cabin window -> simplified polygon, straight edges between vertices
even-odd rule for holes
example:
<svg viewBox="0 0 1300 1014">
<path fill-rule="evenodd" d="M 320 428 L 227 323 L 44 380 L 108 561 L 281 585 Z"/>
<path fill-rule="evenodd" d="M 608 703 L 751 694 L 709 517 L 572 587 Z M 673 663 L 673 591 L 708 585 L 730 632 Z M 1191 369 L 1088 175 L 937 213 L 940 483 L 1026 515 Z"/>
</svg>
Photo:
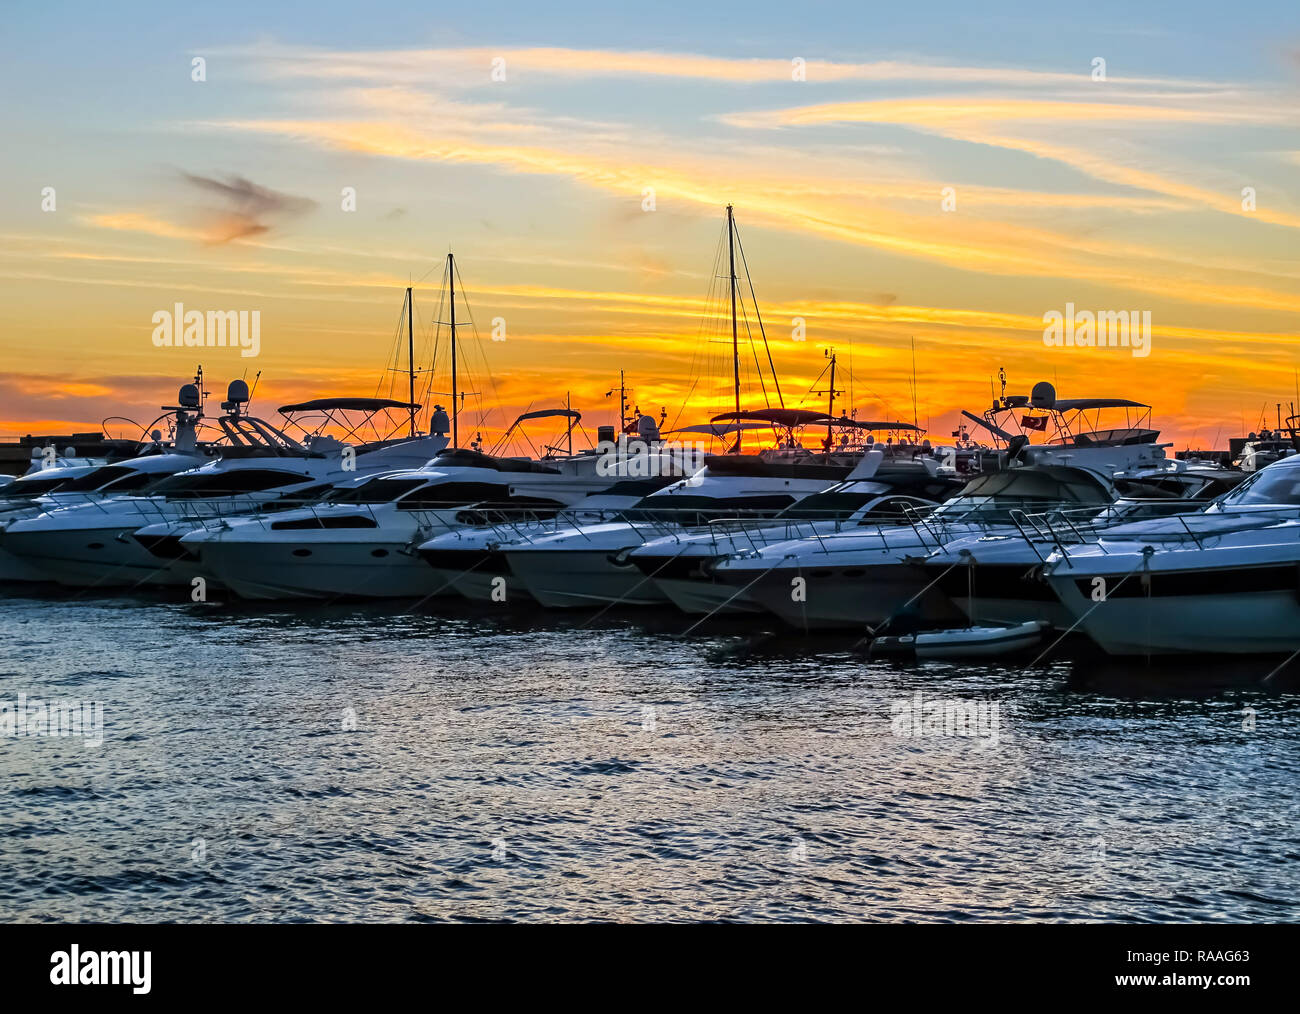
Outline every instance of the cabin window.
<svg viewBox="0 0 1300 1014">
<path fill-rule="evenodd" d="M 183 473 L 163 480 L 152 488 L 152 492 L 165 496 L 169 499 L 188 499 L 216 497 L 263 491 L 304 482 L 309 478 L 305 475 L 280 470 L 251 468 L 203 473 Z"/>
<path fill-rule="evenodd" d="M 423 484 L 427 479 L 417 479 L 375 478 L 356 485 L 335 490 L 327 499 L 334 503 L 371 504 L 389 503 Z"/>
<path fill-rule="evenodd" d="M 338 516 L 324 515 L 304 518 L 276 521 L 271 524 L 272 531 L 292 530 L 349 529 L 373 529 L 379 527 L 372 518 L 361 516 Z"/>
<path fill-rule="evenodd" d="M 484 501 L 508 499 L 509 485 L 479 482 L 454 482 L 431 483 L 409 494 L 398 501 L 397 505 L 400 509 L 413 511 L 446 509 L 451 507 L 466 506 Z"/>
</svg>

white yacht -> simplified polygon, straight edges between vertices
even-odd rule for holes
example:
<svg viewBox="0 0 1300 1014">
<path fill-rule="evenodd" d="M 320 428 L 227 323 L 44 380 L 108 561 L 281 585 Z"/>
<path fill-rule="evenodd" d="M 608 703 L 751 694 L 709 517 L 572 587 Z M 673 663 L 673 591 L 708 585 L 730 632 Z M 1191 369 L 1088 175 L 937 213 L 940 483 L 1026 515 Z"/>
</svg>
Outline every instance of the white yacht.
<svg viewBox="0 0 1300 1014">
<path fill-rule="evenodd" d="M 1009 512 L 1013 528 L 982 532 L 952 539 L 916 562 L 923 565 L 928 575 L 972 623 L 1016 624 L 1037 621 L 1065 630 L 1073 620 L 1043 579 L 1042 566 L 1055 547 L 1077 543 L 1115 525 L 1203 510 L 1207 503 L 1231 490 L 1246 477 L 1238 470 L 1165 459 L 1163 468 L 1118 473 L 1113 478 L 1120 499 L 1101 508 L 1091 506 L 1049 510 L 1043 513 Z"/>
<path fill-rule="evenodd" d="M 1059 507 L 1101 509 L 1116 498 L 1114 473 L 1160 467 L 1165 451 L 1156 443 L 1157 431 L 1139 425 L 1103 429 L 1079 424 L 1103 408 L 1150 412 L 1146 405 L 1121 399 L 1057 399 L 1051 384 L 1041 383 L 1029 397 L 1004 395 L 983 418 L 965 413 L 1005 443 L 1000 470 L 977 477 L 955 498 L 904 525 L 816 535 L 738 552 L 714 566 L 715 576 L 798 629 L 879 627 L 886 623 L 957 623 L 965 617 L 922 569 L 909 561 L 963 536 L 1017 533 L 1010 511 L 1037 511 Z M 1025 429 L 1043 431 L 1053 425 L 1055 435 L 1045 443 L 1032 444 Z M 1013 434 L 1007 427 L 1019 416 L 1023 432 Z"/>
<path fill-rule="evenodd" d="M 447 588 L 472 601 L 483 603 L 531 601 L 531 596 L 521 582 L 513 579 L 502 547 L 511 543 L 532 541 L 556 534 L 620 519 L 624 512 L 664 486 L 678 481 L 680 477 L 669 475 L 649 478 L 623 478 L 550 517 L 521 518 L 517 511 L 470 511 L 463 516 L 473 524 L 453 528 L 419 544 L 419 555 L 436 574 L 439 586 Z"/>
<path fill-rule="evenodd" d="M 180 547 L 204 573 L 246 598 L 424 597 L 457 594 L 447 576 L 420 558 L 416 548 L 438 535 L 493 518 L 511 518 L 517 525 L 578 505 L 608 488 L 612 480 L 602 474 L 602 456 L 592 451 L 537 460 L 496 456 L 469 449 L 447 449 L 419 470 L 391 472 L 351 483 L 331 493 L 323 502 L 294 510 L 205 523 L 180 538 Z"/>
<path fill-rule="evenodd" d="M 959 492 L 965 483 L 955 476 L 942 474 L 935 457 L 887 458 L 882 448 L 868 451 L 846 479 L 787 508 L 769 521 L 722 519 L 709 523 L 704 531 L 683 528 L 630 551 L 631 563 L 679 608 L 689 614 L 706 614 L 762 612 L 762 608 L 741 591 L 717 579 L 712 568 L 719 560 L 742 550 L 802 537 L 814 537 L 840 531 L 905 522 L 909 516 L 933 507 Z"/>
<path fill-rule="evenodd" d="M 1071 625 L 1086 632 L 1103 650 L 1115 655 L 1199 653 L 1266 654 L 1300 650 L 1300 596 L 1297 592 L 1300 569 L 1300 457 L 1290 456 L 1264 468 L 1201 512 L 1109 528 L 1083 543 L 1058 547 L 1044 566 L 1047 583 L 1071 616 Z"/>
<path fill-rule="evenodd" d="M 241 513 L 272 502 L 295 504 L 321 495 L 336 483 L 374 472 L 405 467 L 428 459 L 446 444 L 446 436 L 418 437 L 412 440 L 383 440 L 354 447 L 319 433 L 300 443 L 279 428 L 246 412 L 250 391 L 242 379 L 232 382 L 218 423 L 226 438 L 219 460 L 163 477 L 136 494 L 54 508 L 36 517 L 10 521 L 0 533 L 0 546 L 38 570 L 46 579 L 76 586 L 112 587 L 126 585 L 187 583 L 192 575 L 170 550 L 170 541 L 145 543 L 134 537 L 145 526 L 169 526 L 155 538 L 179 538 L 173 528 L 188 528 L 204 519 Z M 359 411 L 407 406 L 384 399 L 339 399 Z M 310 403 L 316 411 L 329 400 Z"/>
<path fill-rule="evenodd" d="M 582 524 L 544 534 L 532 533 L 501 543 L 498 550 L 509 570 L 511 587 L 516 585 L 543 605 L 555 608 L 577 608 L 613 604 L 640 606 L 669 602 L 667 594 L 638 568 L 630 556 L 633 551 L 651 541 L 686 530 L 698 530 L 721 518 L 770 519 L 798 502 L 848 477 L 862 454 L 824 455 L 786 444 L 757 454 L 705 455 L 703 468 L 693 475 L 663 487 L 624 512 L 619 518 L 595 524 Z M 764 410 L 765 414 L 785 419 L 787 427 L 804 424 L 797 410 Z M 808 415 L 821 422 L 826 416 L 809 411 Z"/>
<path fill-rule="evenodd" d="M 201 372 L 195 382 L 181 386 L 177 405 L 164 407 L 172 422 L 171 440 L 164 440 L 162 432 L 156 429 L 136 448 L 137 456 L 109 463 L 56 459 L 52 467 L 33 466 L 32 470 L 0 490 L 0 580 L 35 582 L 51 580 L 46 571 L 35 561 L 8 551 L 3 546 L 3 530 L 12 523 L 70 506 L 98 504 L 139 491 L 163 477 L 203 464 L 213 451 L 197 441 L 197 427 L 202 417 Z"/>
</svg>

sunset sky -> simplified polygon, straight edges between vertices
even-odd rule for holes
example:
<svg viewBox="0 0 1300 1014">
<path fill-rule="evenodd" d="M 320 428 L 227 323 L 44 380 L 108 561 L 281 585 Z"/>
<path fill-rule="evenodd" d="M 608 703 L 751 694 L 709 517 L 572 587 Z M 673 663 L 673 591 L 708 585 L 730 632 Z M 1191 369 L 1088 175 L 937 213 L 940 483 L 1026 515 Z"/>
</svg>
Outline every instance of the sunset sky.
<svg viewBox="0 0 1300 1014">
<path fill-rule="evenodd" d="M 466 336 L 470 425 L 495 430 L 523 409 L 555 406 L 569 391 L 591 433 L 617 410 L 605 395 L 624 369 L 641 408 L 695 423 L 724 408 L 726 346 L 709 302 L 725 204 L 732 202 L 787 405 L 823 406 L 825 348 L 833 346 L 859 416 L 911 416 L 914 339 L 917 418 L 946 436 L 960 408 L 983 409 L 999 366 L 1017 391 L 1051 379 L 1063 396 L 1119 396 L 1152 402 L 1155 422 L 1176 445 L 1218 446 L 1297 396 L 1300 313 L 1300 8 L 1291 0 L 1246 5 L 1093 3 L 789 4 L 352 4 L 154 4 L 25 4 L 4 13 L 0 255 L 0 434 L 93 428 L 113 414 L 148 422 L 202 361 L 214 394 L 232 377 L 260 375 L 257 408 L 324 394 L 369 395 L 388 388 L 404 287 L 414 282 L 418 345 L 426 364 L 446 252 L 455 252 L 481 342 Z M 261 355 L 155 348 L 152 315 L 179 302 L 194 310 L 261 310 Z M 1044 347 L 1042 315 L 1070 303 L 1081 309 L 1151 311 L 1153 353 Z M 748 346 L 745 407 L 764 404 Z M 506 341 L 489 340 L 494 317 L 506 320 Z M 356 188 L 356 211 L 342 210 L 343 188 Z M 191 80 L 194 58 L 206 61 L 206 81 Z M 806 320 L 806 342 L 792 339 L 794 318 Z M 41 210 L 45 187 L 54 187 L 56 210 Z M 433 389 L 448 391 L 441 355 Z"/>
</svg>

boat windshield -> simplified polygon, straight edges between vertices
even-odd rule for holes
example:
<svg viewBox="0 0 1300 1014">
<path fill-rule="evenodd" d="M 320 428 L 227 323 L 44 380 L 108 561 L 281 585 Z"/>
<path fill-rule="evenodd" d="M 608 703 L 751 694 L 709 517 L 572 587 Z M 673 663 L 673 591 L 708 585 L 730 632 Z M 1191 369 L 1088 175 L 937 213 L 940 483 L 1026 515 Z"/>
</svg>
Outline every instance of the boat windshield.
<svg viewBox="0 0 1300 1014">
<path fill-rule="evenodd" d="M 1033 512 L 1056 506 L 1076 507 L 1090 505 L 1101 506 L 1109 502 L 1099 484 L 1074 476 L 1050 474 L 1045 470 L 1012 469 L 985 475 L 970 481 L 961 495 L 936 508 L 930 517 L 950 520 L 965 518 L 981 521 L 1010 520 L 1012 509 Z"/>
<path fill-rule="evenodd" d="M 37 497 L 61 488 L 71 481 L 66 475 L 52 477 L 36 474 L 19 477 L 6 486 L 0 488 L 0 499 L 9 500 L 20 500 Z"/>
<path fill-rule="evenodd" d="M 841 490 L 830 490 L 809 496 L 780 512 L 780 517 L 798 519 L 843 519 L 849 517 L 872 500 L 880 496 L 878 488 L 865 492 L 853 492 Z"/>
<path fill-rule="evenodd" d="M 1300 505 L 1300 466 L 1266 468 L 1256 473 L 1217 501 L 1223 508 L 1259 505 Z"/>
<path fill-rule="evenodd" d="M 107 490 L 111 486 L 111 491 L 117 493 L 132 491 L 144 488 L 156 479 L 157 475 L 141 471 L 127 466 L 107 465 L 96 469 L 60 488 L 60 493 L 85 492 Z"/>
<path fill-rule="evenodd" d="M 783 494 L 776 494 L 723 497 L 711 497 L 691 494 L 657 495 L 647 497 L 620 513 L 621 520 L 636 522 L 655 522 L 688 526 L 702 526 L 716 520 L 750 518 L 772 518 L 797 501 L 794 496 Z"/>
<path fill-rule="evenodd" d="M 188 472 L 166 477 L 144 491 L 152 495 L 163 495 L 169 500 L 177 500 L 222 497 L 265 491 L 305 482 L 309 477 L 296 473 L 272 469 L 251 468 L 245 469 Z"/>
</svg>

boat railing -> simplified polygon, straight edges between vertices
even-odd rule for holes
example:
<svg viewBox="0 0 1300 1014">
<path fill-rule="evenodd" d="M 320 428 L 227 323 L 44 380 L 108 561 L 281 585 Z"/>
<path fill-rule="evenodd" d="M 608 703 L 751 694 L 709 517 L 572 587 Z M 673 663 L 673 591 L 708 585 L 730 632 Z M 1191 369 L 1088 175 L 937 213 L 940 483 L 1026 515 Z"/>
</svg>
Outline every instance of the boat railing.
<svg viewBox="0 0 1300 1014">
<path fill-rule="evenodd" d="M 1169 527 L 1134 537 L 1166 542 L 1190 542 L 1203 549 L 1206 537 L 1277 524 L 1281 521 L 1300 521 L 1300 505 L 1279 505 L 1275 508 L 1228 508 L 1206 513 L 1207 504 L 1196 504 L 1199 509 L 1187 510 L 1188 501 L 1151 500 L 1147 501 L 1129 500 L 1109 505 L 1103 510 L 1059 510 L 1027 514 L 1017 512 L 1016 525 L 1022 537 L 1044 563 L 1047 557 L 1039 546 L 1046 544 L 1069 565 L 1071 547 L 1095 546 L 1104 554 L 1108 553 L 1105 541 L 1106 535 L 1118 526 L 1149 521 L 1168 520 Z M 1190 520 L 1197 518 L 1209 519 L 1209 523 L 1199 531 Z M 1184 509 L 1173 509 L 1180 504 Z"/>
</svg>

